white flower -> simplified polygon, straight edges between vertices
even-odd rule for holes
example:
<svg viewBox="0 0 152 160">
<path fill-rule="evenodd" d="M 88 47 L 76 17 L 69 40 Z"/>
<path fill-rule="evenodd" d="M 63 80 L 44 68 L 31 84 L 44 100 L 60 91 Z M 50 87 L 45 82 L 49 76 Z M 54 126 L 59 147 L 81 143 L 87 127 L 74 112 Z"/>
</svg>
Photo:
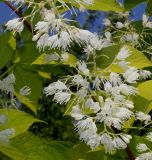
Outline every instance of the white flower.
<svg viewBox="0 0 152 160">
<path fill-rule="evenodd" d="M 111 84 L 113 84 L 115 86 L 119 85 L 123 82 L 122 81 L 120 77 L 117 73 L 111 72 L 110 75 L 110 80 Z"/>
<path fill-rule="evenodd" d="M 127 85 L 128 84 L 121 84 L 119 87 L 121 93 L 128 96 L 129 95 L 133 95 L 137 94 L 137 89 L 135 87 Z"/>
<path fill-rule="evenodd" d="M 129 57 L 131 52 L 128 48 L 129 47 L 125 46 L 123 47 L 122 47 L 118 54 L 116 58 L 119 60 L 123 60 L 122 61 Z"/>
<path fill-rule="evenodd" d="M 70 100 L 71 96 L 71 94 L 67 92 L 64 92 L 60 91 L 58 92 L 54 95 L 54 99 L 57 103 L 61 104 L 66 103 Z"/>
<path fill-rule="evenodd" d="M 45 61 L 49 63 L 49 62 L 54 61 L 55 61 L 59 60 L 59 56 L 55 53 L 51 54 L 46 54 L 45 57 Z"/>
<path fill-rule="evenodd" d="M 110 32 L 106 32 L 104 33 L 106 38 L 110 40 L 112 35 L 111 34 Z"/>
<path fill-rule="evenodd" d="M 124 41 L 132 42 L 133 44 L 136 43 L 137 43 L 139 36 L 137 33 L 131 33 L 124 35 L 122 38 L 123 42 Z"/>
<path fill-rule="evenodd" d="M 134 105 L 132 101 L 126 100 L 125 101 L 123 104 L 126 108 L 133 109 L 134 107 Z"/>
<path fill-rule="evenodd" d="M 87 142 L 88 145 L 93 149 L 97 148 L 100 144 L 101 138 L 99 135 L 92 135 L 88 141 Z"/>
<path fill-rule="evenodd" d="M 36 41 L 41 37 L 42 33 L 38 32 L 37 34 L 32 37 L 32 41 Z"/>
<path fill-rule="evenodd" d="M 124 27 L 125 27 L 123 23 L 121 22 L 117 22 L 116 24 L 116 28 L 121 29 Z"/>
<path fill-rule="evenodd" d="M 39 39 L 37 42 L 37 47 L 40 49 L 44 49 L 48 44 L 49 35 L 47 34 L 43 34 Z M 34 41 L 37 37 L 33 37 L 32 41 L 33 40 Z"/>
<path fill-rule="evenodd" d="M 87 88 L 88 88 L 89 84 L 89 83 L 86 79 L 82 79 L 84 78 L 80 75 L 76 75 L 74 76 L 72 81 L 78 85 L 78 86 L 81 85 L 79 86 L 83 86 Z"/>
<path fill-rule="evenodd" d="M 81 112 L 79 106 L 80 105 L 77 105 L 73 107 L 71 113 L 71 117 L 72 117 L 76 120 L 80 120 L 85 117 Z"/>
<path fill-rule="evenodd" d="M 89 32 L 91 31 L 80 29 L 74 28 L 70 30 L 70 33 L 73 40 L 79 44 L 88 44 L 93 43 L 90 41 L 94 40 L 93 41 L 97 40 L 97 35 L 92 33 L 93 32 Z M 97 41 L 96 41 L 97 43 L 99 42 Z"/>
<path fill-rule="evenodd" d="M 139 73 L 140 77 L 138 78 L 142 79 L 146 79 L 149 78 L 152 74 L 150 71 L 144 70 L 140 70 Z"/>
<path fill-rule="evenodd" d="M 152 22 L 148 22 L 146 25 L 147 28 L 152 28 Z"/>
<path fill-rule="evenodd" d="M 62 91 L 66 90 L 64 91 L 68 90 L 67 86 L 62 82 L 58 80 L 57 82 L 54 82 L 49 85 L 49 86 L 44 88 L 44 92 L 48 97 L 48 95 L 52 95 L 56 93 L 57 92 Z"/>
<path fill-rule="evenodd" d="M 88 117 L 89 118 L 79 120 L 75 125 L 77 129 L 80 136 L 80 139 L 84 140 L 92 149 L 98 147 L 100 143 L 100 137 L 96 134 L 97 130 L 97 128 L 95 122 L 93 122 L 92 118 Z"/>
<path fill-rule="evenodd" d="M 7 129 L 0 131 L 0 141 L 2 141 L 4 143 L 9 143 L 9 137 L 15 133 L 15 130 L 12 128 L 8 128 L 10 129 Z"/>
<path fill-rule="evenodd" d="M 47 22 L 51 22 L 51 20 L 54 24 L 55 23 L 56 17 L 54 13 L 53 12 L 55 11 L 51 10 L 52 11 L 48 10 L 45 10 L 44 14 L 43 17 L 44 15 L 44 20 Z"/>
<path fill-rule="evenodd" d="M 91 99 L 93 98 L 88 98 L 86 101 L 86 107 L 94 110 L 95 112 L 95 113 L 99 111 L 100 110 L 100 106 L 98 102 L 95 102 Z"/>
<path fill-rule="evenodd" d="M 148 140 L 152 142 L 152 132 L 149 132 L 146 137 Z"/>
<path fill-rule="evenodd" d="M 81 1 L 88 5 L 92 5 L 94 2 L 94 0 L 83 0 Z"/>
<path fill-rule="evenodd" d="M 8 93 L 14 93 L 14 89 L 15 79 L 16 81 L 14 74 L 11 74 L 9 75 L 5 78 L 2 80 L 0 80 L 0 90 L 6 91 Z"/>
<path fill-rule="evenodd" d="M 97 76 L 93 82 L 93 88 L 97 89 L 97 88 L 101 87 L 100 86 L 101 81 L 100 80 Z"/>
<path fill-rule="evenodd" d="M 91 45 L 87 45 L 85 49 L 84 47 L 84 51 L 87 55 L 89 59 L 89 56 L 95 54 L 95 50 Z"/>
<path fill-rule="evenodd" d="M 103 144 L 105 148 L 106 152 L 111 153 L 115 150 L 112 139 L 110 135 L 106 133 L 103 133 L 101 136 L 101 144 Z"/>
<path fill-rule="evenodd" d="M 71 38 L 68 32 L 64 31 L 63 30 L 60 34 L 59 42 L 60 40 L 59 47 L 60 47 L 64 50 L 68 49 L 69 46 L 70 48 L 70 43 L 72 42 Z"/>
<path fill-rule="evenodd" d="M 83 60 L 83 62 L 80 62 L 78 65 L 78 69 L 85 75 L 89 75 L 89 69 L 88 69 L 86 64 Z"/>
<path fill-rule="evenodd" d="M 146 122 L 144 123 L 146 124 L 151 121 L 151 116 L 142 112 L 137 112 L 136 114 L 136 118 L 139 120 Z"/>
<path fill-rule="evenodd" d="M 64 62 L 68 62 L 69 58 L 69 54 L 65 52 L 66 53 L 61 54 L 61 61 Z"/>
<path fill-rule="evenodd" d="M 49 22 L 41 21 L 37 23 L 35 27 L 35 30 L 38 30 L 39 33 L 47 33 L 49 29 Z"/>
<path fill-rule="evenodd" d="M 121 107 L 120 107 L 116 113 L 115 116 L 121 119 L 121 120 L 125 120 L 125 121 L 129 119 L 131 116 L 132 114 L 133 116 L 133 112 L 132 112 L 128 109 Z"/>
<path fill-rule="evenodd" d="M 26 96 L 30 94 L 31 92 L 31 88 L 27 86 L 25 86 L 21 88 L 20 91 L 19 91 L 22 96 Z"/>
<path fill-rule="evenodd" d="M 124 95 L 120 95 L 120 91 L 118 87 L 115 87 L 115 90 L 117 90 L 117 92 L 115 91 L 113 91 L 114 101 L 115 103 L 120 104 L 124 103 L 125 99 L 125 96 Z M 114 93 L 115 92 L 117 93 Z"/>
<path fill-rule="evenodd" d="M 146 152 L 148 153 L 144 153 L 137 157 L 135 160 L 151 160 L 152 158 L 152 152 Z"/>
<path fill-rule="evenodd" d="M 148 147 L 144 144 L 139 143 L 137 146 L 138 153 L 139 152 L 144 152 L 148 150 Z"/>
<path fill-rule="evenodd" d="M 20 4 L 24 4 L 25 2 L 25 0 L 10 0 L 8 1 L 15 2 L 16 5 Z"/>
<path fill-rule="evenodd" d="M 56 18 L 56 16 L 53 12 L 55 11 L 51 10 L 46 10 L 48 11 L 44 12 L 44 23 L 45 21 L 48 27 L 49 24 L 49 27 L 50 31 L 55 32 L 53 31 L 59 32 L 60 28 L 61 30 L 63 26 L 64 28 L 65 22 L 64 24 L 65 18 L 64 20 L 63 16 L 61 16 L 58 18 Z M 38 33 L 40 31 L 41 32 L 39 29 Z"/>
<path fill-rule="evenodd" d="M 121 138 L 117 137 L 115 139 L 114 137 L 113 143 L 114 147 L 118 149 L 123 149 L 127 148 L 127 145 Z"/>
<path fill-rule="evenodd" d="M 53 48 L 58 48 L 56 47 L 60 48 L 61 46 L 60 45 L 60 41 L 58 35 L 59 34 L 54 34 L 56 35 L 51 36 L 48 38 L 46 43 L 48 47 Z"/>
<path fill-rule="evenodd" d="M 145 14 L 143 14 L 142 18 L 143 22 L 143 26 L 146 27 L 147 23 L 148 23 L 149 17 Z"/>
<path fill-rule="evenodd" d="M 92 36 L 90 36 L 90 39 L 88 45 L 90 44 L 91 47 L 95 50 L 101 50 L 103 47 L 103 39 L 102 39 L 96 34 L 92 34 Z M 107 32 L 106 31 L 105 36 L 109 37 L 109 42 L 111 37 L 110 33 L 111 32 Z"/>
<path fill-rule="evenodd" d="M 111 93 L 116 99 L 117 96 L 117 100 L 120 99 L 120 102 L 123 97 L 124 96 L 120 95 L 120 90 L 118 86 L 116 86 L 112 88 Z"/>
<path fill-rule="evenodd" d="M 0 117 L 0 124 L 4 124 L 7 120 L 7 119 L 6 115 L 1 114 Z"/>
<path fill-rule="evenodd" d="M 139 78 L 140 75 L 139 74 L 137 69 L 133 67 L 130 67 L 130 68 L 126 70 L 126 71 L 123 75 L 123 76 L 128 83 L 136 83 L 136 82 Z"/>
<path fill-rule="evenodd" d="M 83 119 L 77 122 L 76 127 L 79 129 L 86 129 L 93 130 L 93 132 L 96 132 L 97 130 L 96 126 L 92 119 L 93 118 L 88 117 L 90 118 Z"/>
<path fill-rule="evenodd" d="M 76 95 L 82 98 L 86 97 L 87 95 L 88 89 L 85 87 L 83 87 L 79 90 L 78 90 L 76 94 L 78 94 Z"/>
<path fill-rule="evenodd" d="M 122 61 L 116 63 L 124 70 L 128 69 L 128 64 L 130 64 L 130 62 Z"/>
<path fill-rule="evenodd" d="M 124 142 L 128 144 L 132 138 L 132 136 L 130 135 L 125 134 L 121 134 L 120 136 Z"/>
<path fill-rule="evenodd" d="M 149 21 L 149 17 L 145 14 L 144 13 L 142 18 L 143 22 L 143 26 L 148 28 L 152 28 L 152 22 Z"/>
<path fill-rule="evenodd" d="M 93 5 L 94 1 L 95 0 L 72 0 L 76 3 L 78 3 L 82 8 L 82 6 L 85 7 L 82 5 Z M 61 1 L 62 0 L 60 0 L 60 1 Z"/>
<path fill-rule="evenodd" d="M 5 24 L 8 30 L 13 30 L 20 33 L 21 32 L 23 31 L 24 27 L 23 20 L 20 18 L 16 18 L 11 20 L 10 20 Z"/>
<path fill-rule="evenodd" d="M 62 82 L 58 80 L 57 82 L 54 82 L 55 86 L 56 89 L 59 90 L 67 90 L 67 86 Z"/>
<path fill-rule="evenodd" d="M 109 127 L 113 127 L 119 130 L 123 129 L 122 128 L 122 120 L 119 118 L 111 117 L 111 115 L 109 116 L 107 116 L 104 121 L 104 124 L 108 126 Z"/>
<path fill-rule="evenodd" d="M 104 89 L 107 93 L 111 93 L 112 91 L 112 87 L 111 83 L 107 81 L 108 82 L 104 83 Z"/>
<path fill-rule="evenodd" d="M 106 26 L 111 26 L 111 21 L 109 19 L 105 18 L 103 21 L 103 24 Z"/>
</svg>

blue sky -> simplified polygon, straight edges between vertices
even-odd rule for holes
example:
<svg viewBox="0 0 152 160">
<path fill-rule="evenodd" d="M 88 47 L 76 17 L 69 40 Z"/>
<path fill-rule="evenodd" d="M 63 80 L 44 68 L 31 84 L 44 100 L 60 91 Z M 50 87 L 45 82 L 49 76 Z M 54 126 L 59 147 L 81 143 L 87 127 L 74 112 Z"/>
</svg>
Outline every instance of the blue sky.
<svg viewBox="0 0 152 160">
<path fill-rule="evenodd" d="M 5 23 L 10 19 L 11 19 L 16 16 L 15 13 L 13 13 L 11 9 L 4 3 L 0 3 L 0 24 L 4 24 Z M 142 15 L 145 11 L 146 5 L 146 3 L 143 3 L 139 5 L 133 9 L 133 16 L 129 18 L 136 20 L 137 20 L 141 19 Z M 100 24 L 102 28 L 102 19 L 103 19 L 105 14 L 103 13 L 105 12 L 101 12 L 99 17 L 97 17 L 99 18 L 95 20 L 95 23 L 91 29 L 92 31 L 96 31 L 97 30 L 96 26 L 100 26 Z M 84 13 L 79 14 L 78 19 L 78 20 L 80 23 L 81 25 L 83 22 L 84 18 L 87 13 L 84 12 Z M 124 1 L 122 0 L 118 0 L 122 2 Z"/>
</svg>

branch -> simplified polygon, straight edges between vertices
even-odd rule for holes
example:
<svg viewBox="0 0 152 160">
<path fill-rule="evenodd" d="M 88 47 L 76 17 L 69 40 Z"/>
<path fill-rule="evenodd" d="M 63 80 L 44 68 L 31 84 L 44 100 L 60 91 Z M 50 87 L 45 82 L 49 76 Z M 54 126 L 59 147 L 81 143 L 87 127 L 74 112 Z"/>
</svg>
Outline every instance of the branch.
<svg viewBox="0 0 152 160">
<path fill-rule="evenodd" d="M 129 160 L 135 160 L 135 158 L 132 151 L 129 146 L 128 144 L 126 150 Z"/>
<path fill-rule="evenodd" d="M 10 2 L 6 1 L 3 2 L 10 8 L 10 9 L 16 13 L 16 16 L 17 14 L 20 18 L 24 17 L 20 12 L 20 11 L 15 8 Z M 26 20 L 24 20 L 24 24 L 28 29 L 32 34 L 33 32 L 32 25 Z"/>
</svg>

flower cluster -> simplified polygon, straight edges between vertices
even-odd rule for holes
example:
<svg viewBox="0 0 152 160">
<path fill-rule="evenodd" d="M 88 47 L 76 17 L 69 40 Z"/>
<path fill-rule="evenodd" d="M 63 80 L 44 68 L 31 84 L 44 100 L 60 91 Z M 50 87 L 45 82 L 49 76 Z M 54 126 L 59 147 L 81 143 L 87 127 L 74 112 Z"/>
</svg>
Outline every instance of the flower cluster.
<svg viewBox="0 0 152 160">
<path fill-rule="evenodd" d="M 130 117 L 134 116 L 143 121 L 148 122 L 149 115 L 143 114 L 141 119 L 140 113 L 134 113 L 133 111 L 134 105 L 130 97 L 137 95 L 138 91 L 134 85 L 138 80 L 144 79 L 150 76 L 152 74 L 148 71 L 142 70 L 138 70 L 137 68 L 129 66 L 129 62 L 127 62 L 127 58 L 132 54 L 130 50 L 127 46 L 123 46 L 120 50 L 116 58 L 116 63 L 123 69 L 122 73 L 111 72 L 111 71 L 104 72 L 95 77 L 94 71 L 89 70 L 86 63 L 83 61 L 77 62 L 77 68 L 78 74 L 71 76 L 65 77 L 59 81 L 51 83 L 48 87 L 45 87 L 44 92 L 47 96 L 50 95 L 54 95 L 54 100 L 60 104 L 69 102 L 72 109 L 70 113 L 72 118 L 74 119 L 74 124 L 79 134 L 81 139 L 87 143 L 93 150 L 101 145 L 104 145 L 106 152 L 112 153 L 117 149 L 122 149 L 126 148 L 128 143 L 130 142 L 131 136 L 127 134 L 121 133 L 119 132 L 123 130 L 124 123 L 131 118 Z"/>
<path fill-rule="evenodd" d="M 36 33 L 38 34 L 34 35 L 33 40 L 34 41 L 38 40 L 37 43 L 38 48 L 43 49 L 47 47 L 52 48 L 58 48 L 65 51 L 66 50 L 70 47 L 72 42 L 75 42 L 79 44 L 86 44 L 91 43 L 92 40 L 96 38 L 96 35 L 86 30 L 79 29 L 73 26 L 67 25 L 69 24 L 65 23 L 69 21 L 62 16 L 58 17 L 57 16 L 52 9 L 52 11 L 50 11 L 46 10 L 43 14 L 44 18 L 44 20 L 37 23 L 35 29 L 38 32 Z"/>
<path fill-rule="evenodd" d="M 77 7 L 82 11 L 84 11 L 86 7 L 94 4 L 94 0 L 69 0 L 67 4 L 64 0 L 50 0 L 39 3 L 33 1 L 21 0 L 9 0 L 19 6 L 21 4 L 26 3 L 28 9 L 32 6 L 32 10 L 31 14 L 23 18 L 16 18 L 7 22 L 5 27 L 9 30 L 20 33 L 22 32 L 24 28 L 25 20 L 34 18 L 38 11 L 40 15 L 40 19 L 33 28 L 33 35 L 32 40 L 37 42 L 37 48 L 42 51 L 55 49 L 51 55 L 47 54 L 45 60 L 48 62 L 52 61 L 57 62 L 69 62 L 69 54 L 67 53 L 75 43 L 82 48 L 82 53 L 84 53 L 83 60 L 81 57 L 77 57 L 77 62 L 74 66 L 75 72 L 56 81 L 44 88 L 44 93 L 47 96 L 53 96 L 54 101 L 60 104 L 67 104 L 68 108 L 66 112 L 71 115 L 75 127 L 81 139 L 82 140 L 93 149 L 95 149 L 103 145 L 106 152 L 111 153 L 115 152 L 117 150 L 126 148 L 132 137 L 128 134 L 123 132 L 126 122 L 132 117 L 136 120 L 143 121 L 146 126 L 151 120 L 150 115 L 134 110 L 133 97 L 138 94 L 138 90 L 135 85 L 140 81 L 145 80 L 151 76 L 151 72 L 146 70 L 139 69 L 132 65 L 128 59 L 132 54 L 131 46 L 138 48 L 146 53 L 151 49 L 151 44 L 146 43 L 147 50 L 142 50 L 142 46 L 137 43 L 141 40 L 144 44 L 146 42 L 142 39 L 145 37 L 144 32 L 145 28 L 152 29 L 152 23 L 146 14 L 143 15 L 142 23 L 143 29 L 140 35 L 138 32 L 132 25 L 131 21 L 127 18 L 129 14 L 127 13 L 120 14 L 120 20 L 112 22 L 109 18 L 104 18 L 104 24 L 106 27 L 105 32 L 100 36 L 87 30 L 81 29 L 74 26 L 70 25 L 71 20 L 65 18 L 65 14 L 61 14 L 61 10 L 65 8 L 71 11 L 76 12 L 73 6 Z M 97 51 L 103 51 L 101 49 L 117 44 L 119 38 L 120 51 L 116 55 L 110 65 L 105 69 L 98 68 L 96 60 L 101 56 L 104 56 L 108 59 L 107 55 L 97 54 Z M 0 89 L 8 93 L 14 93 L 14 88 L 15 78 L 12 74 L 0 81 Z M 140 144 L 136 147 L 141 154 L 135 160 L 152 159 L 152 154 L 150 149 L 144 144 Z M 25 96 L 30 94 L 31 90 L 28 86 L 24 86 L 19 91 L 20 95 Z M 4 132 L 7 136 L 12 132 L 9 130 L 0 131 L 0 139 L 4 137 Z M 116 65 L 119 69 L 119 71 L 111 70 L 111 65 Z M 150 132 L 147 137 L 152 142 L 152 135 Z M 4 117 L 0 116 L 0 123 L 6 120 Z"/>
<path fill-rule="evenodd" d="M 15 77 L 14 75 L 15 74 L 11 74 L 9 75 L 2 80 L 0 80 L 0 90 L 5 91 L 5 92 L 13 94 L 14 92 Z"/>
</svg>

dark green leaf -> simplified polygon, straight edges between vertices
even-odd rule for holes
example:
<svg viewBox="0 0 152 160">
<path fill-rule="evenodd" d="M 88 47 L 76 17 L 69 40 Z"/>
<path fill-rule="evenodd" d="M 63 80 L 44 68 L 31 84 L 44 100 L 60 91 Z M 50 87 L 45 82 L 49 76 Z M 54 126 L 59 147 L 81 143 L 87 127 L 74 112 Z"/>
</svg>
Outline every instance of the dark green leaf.
<svg viewBox="0 0 152 160">
<path fill-rule="evenodd" d="M 31 88 L 31 94 L 27 96 L 18 96 L 19 100 L 25 104 L 34 112 L 36 112 L 38 103 L 38 99 L 42 91 L 42 82 L 41 78 L 37 73 L 33 71 L 33 72 L 22 68 L 22 66 L 18 64 L 18 66 L 17 64 L 14 70 L 14 74 L 16 78 L 15 90 L 18 94 L 16 95 L 18 95 L 21 88 L 25 86 L 27 86 Z"/>
<path fill-rule="evenodd" d="M 4 67 L 12 57 L 14 51 L 10 44 L 9 43 L 10 37 L 11 39 L 11 34 L 9 33 L 5 33 L 1 35 L 0 36 L 0 69 Z"/>
</svg>

